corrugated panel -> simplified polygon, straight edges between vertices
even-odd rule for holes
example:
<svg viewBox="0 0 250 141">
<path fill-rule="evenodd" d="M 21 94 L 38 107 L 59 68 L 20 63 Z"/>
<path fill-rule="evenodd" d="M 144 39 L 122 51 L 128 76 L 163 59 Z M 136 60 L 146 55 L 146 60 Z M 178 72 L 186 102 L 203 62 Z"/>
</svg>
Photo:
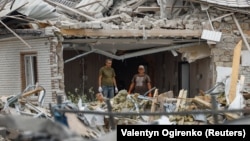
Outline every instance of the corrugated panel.
<svg viewBox="0 0 250 141">
<path fill-rule="evenodd" d="M 107 11 L 108 8 L 113 4 L 113 0 L 103 0 L 97 3 L 91 4 L 89 3 L 92 3 L 97 1 L 95 0 L 85 0 L 81 1 L 77 6 L 76 4 L 76 7 L 80 7 L 83 6 L 85 7 L 80 8 L 78 9 L 91 13 L 98 13 L 102 12 Z M 83 5 L 87 5 L 87 6 L 85 6 Z M 88 4 L 89 4 L 90 4 L 89 6 Z"/>
<path fill-rule="evenodd" d="M 76 6 L 81 0 L 53 0 L 51 1 L 57 2 L 64 5 L 72 8 Z"/>
<path fill-rule="evenodd" d="M 4 2 L 0 3 L 1 7 L 3 7 L 3 8 L 0 12 L 0 17 L 3 17 L 16 10 L 28 3 L 28 1 L 26 0 L 19 1 L 21 0 L 17 1 L 15 1 L 12 5 L 12 2 L 9 2 L 5 4 Z"/>
<path fill-rule="evenodd" d="M 248 0 L 200 0 L 202 1 L 215 4 L 226 6 L 233 7 L 250 7 L 250 1 Z"/>
<path fill-rule="evenodd" d="M 4 41 L 0 42 L 0 68 L 1 66 L 0 73 L 0 95 L 8 95 L 19 94 L 21 91 L 21 79 L 20 68 L 21 70 L 20 63 L 20 52 L 25 52 L 36 51 L 37 53 L 38 76 L 39 84 L 45 88 L 46 90 L 45 105 L 51 102 L 52 101 L 50 76 L 51 76 L 49 57 L 50 53 L 49 54 L 50 47 L 49 49 L 49 44 L 45 44 L 45 42 L 49 42 L 47 38 L 40 38 L 42 39 L 25 40 L 34 48 L 30 49 L 21 42 L 18 40 L 8 41 Z"/>
<path fill-rule="evenodd" d="M 27 0 L 28 2 L 28 4 L 24 6 L 17 10 L 18 12 L 22 14 L 30 17 L 33 18 L 42 20 L 52 18 L 56 18 L 60 16 L 59 13 L 56 12 L 55 7 L 54 7 L 51 5 L 47 3 L 42 0 Z"/>
</svg>

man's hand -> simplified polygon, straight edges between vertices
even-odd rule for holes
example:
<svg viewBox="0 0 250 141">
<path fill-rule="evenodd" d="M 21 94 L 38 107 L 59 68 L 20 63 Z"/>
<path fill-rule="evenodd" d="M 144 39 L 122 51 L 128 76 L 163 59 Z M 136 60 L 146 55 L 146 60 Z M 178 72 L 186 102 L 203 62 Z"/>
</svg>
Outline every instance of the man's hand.
<svg viewBox="0 0 250 141">
<path fill-rule="evenodd" d="M 103 91 L 102 87 L 99 87 L 98 90 L 100 93 Z"/>
<path fill-rule="evenodd" d="M 119 88 L 115 87 L 115 93 L 118 93 L 118 89 Z"/>
<path fill-rule="evenodd" d="M 151 97 L 152 97 L 152 94 L 150 92 L 148 96 Z"/>
</svg>

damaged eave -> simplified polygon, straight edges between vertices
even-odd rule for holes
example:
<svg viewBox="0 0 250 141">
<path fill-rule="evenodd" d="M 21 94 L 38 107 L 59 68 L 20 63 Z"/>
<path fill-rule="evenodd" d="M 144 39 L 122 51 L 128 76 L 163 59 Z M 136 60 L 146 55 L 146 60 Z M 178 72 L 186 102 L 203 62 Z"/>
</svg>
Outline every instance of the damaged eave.
<svg viewBox="0 0 250 141">
<path fill-rule="evenodd" d="M 163 37 L 200 37 L 202 32 L 202 30 L 180 30 L 162 29 L 154 29 L 148 30 L 130 29 L 121 29 L 117 30 L 103 29 L 60 29 L 63 36 L 70 37 L 68 36 L 77 37 L 120 37 Z"/>
</svg>

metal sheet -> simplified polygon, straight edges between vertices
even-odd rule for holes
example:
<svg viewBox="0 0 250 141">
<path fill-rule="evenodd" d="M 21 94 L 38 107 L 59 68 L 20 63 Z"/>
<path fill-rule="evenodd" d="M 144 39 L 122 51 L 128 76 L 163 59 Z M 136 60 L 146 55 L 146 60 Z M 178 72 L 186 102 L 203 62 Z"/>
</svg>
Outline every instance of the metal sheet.
<svg viewBox="0 0 250 141">
<path fill-rule="evenodd" d="M 77 5 L 75 6 L 78 7 L 82 7 L 80 8 L 79 9 L 86 12 L 91 13 L 98 14 L 96 13 L 104 12 L 108 10 L 111 5 L 112 7 L 113 1 L 114 0 L 101 0 L 100 2 L 96 3 L 95 4 L 96 0 L 83 0 Z"/>
<path fill-rule="evenodd" d="M 11 2 L 7 3 L 2 11 L 0 11 L 0 17 L 3 17 L 13 12 L 14 11 L 15 11 L 20 8 L 29 3 L 28 2 L 27 0 L 19 0 L 17 1 L 16 1 L 12 4 L 14 5 L 10 5 L 13 3 Z"/>
<path fill-rule="evenodd" d="M 220 32 L 207 30 L 203 30 L 202 34 L 201 39 L 206 39 L 207 40 L 219 42 L 221 38 L 222 33 Z"/>
<path fill-rule="evenodd" d="M 226 6 L 231 7 L 250 7 L 250 0 L 200 0 L 202 1 L 215 4 Z"/>
<path fill-rule="evenodd" d="M 57 18 L 59 15 L 60 14 L 56 12 L 55 7 L 54 7 L 51 5 L 47 3 L 42 0 L 25 0 L 28 1 L 28 4 L 21 8 L 17 10 L 18 12 L 22 14 L 30 17 L 33 18 L 41 20 L 53 18 Z"/>
</svg>

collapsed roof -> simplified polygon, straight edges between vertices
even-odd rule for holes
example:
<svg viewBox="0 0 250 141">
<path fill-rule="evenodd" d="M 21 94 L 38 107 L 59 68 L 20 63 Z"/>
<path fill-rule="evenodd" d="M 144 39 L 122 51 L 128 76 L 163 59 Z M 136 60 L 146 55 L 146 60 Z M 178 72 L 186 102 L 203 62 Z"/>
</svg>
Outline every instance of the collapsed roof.
<svg viewBox="0 0 250 141">
<path fill-rule="evenodd" d="M 197 45 L 207 40 L 201 39 L 202 30 L 205 29 L 204 23 L 209 23 L 209 19 L 213 20 L 221 16 L 224 16 L 233 12 L 240 12 L 244 14 L 249 14 L 250 1 L 246 0 L 233 0 L 229 1 L 221 0 L 152 0 L 101 0 L 24 0 L 20 1 L 8 0 L 0 1 L 0 16 L 1 20 L 17 33 L 21 31 L 17 29 L 26 29 L 34 31 L 42 35 L 42 28 L 50 26 L 56 27 L 65 36 L 64 46 L 66 50 L 73 47 L 86 51 L 99 53 L 119 60 L 141 55 L 154 53 Z M 123 52 L 130 52 L 141 51 L 126 56 Z M 219 14 L 214 12 L 215 8 L 221 10 Z M 8 32 L 0 32 L 6 36 Z M 4 25 L 0 27 L 4 31 Z M 120 54 L 124 56 L 115 55 Z"/>
</svg>

